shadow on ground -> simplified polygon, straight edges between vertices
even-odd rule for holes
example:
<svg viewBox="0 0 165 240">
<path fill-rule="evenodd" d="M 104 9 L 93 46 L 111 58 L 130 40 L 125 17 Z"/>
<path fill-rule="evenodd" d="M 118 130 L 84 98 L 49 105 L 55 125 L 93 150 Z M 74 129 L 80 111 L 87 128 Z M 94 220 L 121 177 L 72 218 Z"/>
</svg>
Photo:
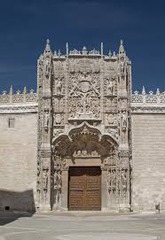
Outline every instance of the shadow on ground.
<svg viewBox="0 0 165 240">
<path fill-rule="evenodd" d="M 31 190 L 33 189 L 21 192 L 10 191 L 4 190 L 0 190 L 0 224 L 1 226 L 9 223 L 16 220 L 21 217 L 32 217 L 35 212 L 35 206 L 33 190 Z"/>
</svg>

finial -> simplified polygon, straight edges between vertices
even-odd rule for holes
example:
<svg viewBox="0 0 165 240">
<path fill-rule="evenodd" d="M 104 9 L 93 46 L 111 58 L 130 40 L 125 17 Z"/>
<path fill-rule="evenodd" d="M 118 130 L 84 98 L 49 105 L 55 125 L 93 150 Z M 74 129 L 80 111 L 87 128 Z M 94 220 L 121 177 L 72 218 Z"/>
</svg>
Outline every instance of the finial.
<svg viewBox="0 0 165 240">
<path fill-rule="evenodd" d="M 160 93 L 160 92 L 159 88 L 157 88 L 156 93 L 158 96 Z"/>
<path fill-rule="evenodd" d="M 50 45 L 50 40 L 48 39 L 47 38 L 46 43 L 45 52 L 51 52 Z"/>
<path fill-rule="evenodd" d="M 59 48 L 58 53 L 59 58 L 61 56 L 61 52 Z"/>
<path fill-rule="evenodd" d="M 13 93 L 13 89 L 12 84 L 10 87 L 9 94 L 12 95 Z"/>
<path fill-rule="evenodd" d="M 143 86 L 142 90 L 142 94 L 145 95 L 146 93 L 145 87 Z"/>
<path fill-rule="evenodd" d="M 120 40 L 120 42 L 119 53 L 125 53 L 123 42 L 123 40 Z"/>
<path fill-rule="evenodd" d="M 103 42 L 101 42 L 101 57 L 103 57 L 103 51 L 104 53 L 103 46 Z"/>
<path fill-rule="evenodd" d="M 27 90 L 26 85 L 23 90 L 23 94 L 26 94 L 27 92 Z"/>
<path fill-rule="evenodd" d="M 69 45 L 67 41 L 66 43 L 66 56 L 70 55 L 69 54 Z"/>
<path fill-rule="evenodd" d="M 110 58 L 112 55 L 112 53 L 110 49 L 108 54 Z"/>
<path fill-rule="evenodd" d="M 82 54 L 85 55 L 87 54 L 87 47 L 85 45 L 82 50 Z"/>
</svg>

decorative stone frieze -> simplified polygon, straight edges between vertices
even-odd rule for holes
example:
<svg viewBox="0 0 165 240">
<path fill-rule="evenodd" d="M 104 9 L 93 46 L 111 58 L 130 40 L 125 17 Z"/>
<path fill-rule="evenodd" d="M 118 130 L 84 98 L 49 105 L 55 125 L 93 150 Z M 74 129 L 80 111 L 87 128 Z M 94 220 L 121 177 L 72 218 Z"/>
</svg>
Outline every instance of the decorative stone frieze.
<svg viewBox="0 0 165 240">
<path fill-rule="evenodd" d="M 140 93 L 137 91 L 134 92 L 134 94 L 132 94 L 131 107 L 132 113 L 138 114 L 139 113 L 159 113 L 165 113 L 165 92 L 160 92 L 158 88 L 155 94 L 151 91 L 148 93 L 146 93 L 145 89 L 143 86 L 142 93 Z"/>
</svg>

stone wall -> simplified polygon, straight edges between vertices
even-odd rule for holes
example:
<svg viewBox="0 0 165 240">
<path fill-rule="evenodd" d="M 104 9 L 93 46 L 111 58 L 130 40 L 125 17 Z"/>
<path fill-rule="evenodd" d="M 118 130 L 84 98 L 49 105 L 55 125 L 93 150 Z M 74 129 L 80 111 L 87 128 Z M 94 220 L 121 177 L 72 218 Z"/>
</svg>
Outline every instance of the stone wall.
<svg viewBox="0 0 165 240">
<path fill-rule="evenodd" d="M 8 95 L 5 91 L 0 97 L 0 174 L 1 178 L 0 185 L 0 210 L 8 209 L 8 207 L 12 210 L 35 210 L 36 198 L 37 170 L 37 137 L 38 115 L 38 111 L 37 94 L 32 92 L 26 93 L 25 88 L 23 93 L 18 92 L 14 95 L 11 88 Z M 160 209 L 165 211 L 165 93 L 160 93 L 158 89 L 155 95 L 152 91 L 147 95 L 144 88 L 142 94 L 135 92 L 132 96 L 131 108 L 132 134 L 132 206 L 134 211 L 155 211 L 156 207 L 160 204 Z"/>
<path fill-rule="evenodd" d="M 1 178 L 0 185 L 0 210 L 6 210 L 10 209 L 13 210 L 26 210 L 30 211 L 35 210 L 36 187 L 37 155 L 37 123 L 38 119 L 37 112 L 37 104 L 35 101 L 27 102 L 26 101 L 18 103 L 0 101 L 0 174 Z M 1 95 L 1 99 L 7 99 L 10 94 L 6 94 Z M 19 98 L 20 93 L 15 96 L 11 95 L 13 99 Z"/>
<path fill-rule="evenodd" d="M 158 90 L 157 94 L 149 93 L 138 94 L 137 92 L 133 95 L 132 104 L 132 159 L 133 169 L 132 173 L 133 177 L 132 184 L 132 198 L 133 210 L 142 211 L 155 210 L 158 208 L 160 203 L 160 210 L 165 210 L 165 100 L 165 93 L 160 94 Z"/>
</svg>

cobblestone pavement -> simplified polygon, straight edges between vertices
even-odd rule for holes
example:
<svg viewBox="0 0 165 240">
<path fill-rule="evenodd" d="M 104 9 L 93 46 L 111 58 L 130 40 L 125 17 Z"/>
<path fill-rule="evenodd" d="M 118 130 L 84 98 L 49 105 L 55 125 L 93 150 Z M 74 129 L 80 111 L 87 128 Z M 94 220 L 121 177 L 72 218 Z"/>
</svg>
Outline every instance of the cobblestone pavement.
<svg viewBox="0 0 165 240">
<path fill-rule="evenodd" d="M 165 240 L 165 214 L 123 214 L 123 215 L 103 213 L 81 212 L 82 213 L 74 212 L 68 212 L 70 213 L 48 214 L 35 214 L 32 216 L 25 214 L 21 215 L 17 213 L 13 214 L 8 214 L 0 213 L 0 240 L 89 240 L 136 240 Z"/>
</svg>

